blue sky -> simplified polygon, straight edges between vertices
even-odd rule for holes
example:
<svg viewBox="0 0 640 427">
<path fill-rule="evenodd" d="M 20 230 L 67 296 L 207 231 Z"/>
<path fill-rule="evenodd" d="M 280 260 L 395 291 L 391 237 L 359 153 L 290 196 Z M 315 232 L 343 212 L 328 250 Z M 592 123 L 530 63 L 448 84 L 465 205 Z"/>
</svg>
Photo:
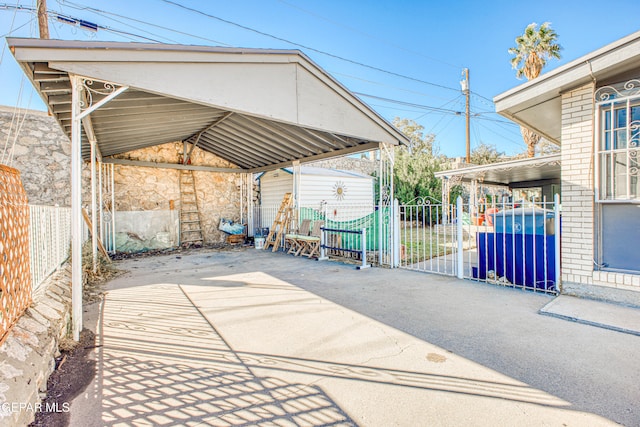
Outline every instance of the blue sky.
<svg viewBox="0 0 640 427">
<path fill-rule="evenodd" d="M 360 0 L 238 0 L 234 1 L 158 0 L 75 0 L 47 0 L 49 10 L 106 27 L 96 33 L 58 22 L 50 15 L 50 38 L 85 40 L 148 41 L 138 36 L 166 43 L 300 49 L 308 56 L 390 121 L 396 116 L 415 120 L 424 126 L 426 133 L 434 133 L 441 152 L 449 156 L 463 156 L 465 149 L 464 98 L 459 90 L 463 67 L 470 69 L 472 123 L 471 128 L 472 148 L 480 142 L 491 144 L 507 154 L 515 154 L 525 149 L 517 127 L 495 113 L 491 98 L 522 83 L 510 67 L 508 50 L 530 22 L 551 22 L 563 47 L 561 60 L 551 62 L 543 72 L 555 68 L 640 29 L 636 14 L 637 0 L 616 0 L 608 2 L 561 0 L 529 2 L 501 1 L 460 1 L 454 2 L 399 0 L 390 1 Z M 2 61 L 0 65 L 0 104 L 45 110 L 45 106 L 26 80 L 21 95 L 22 73 L 2 40 Z M 0 36 L 37 37 L 36 21 L 32 12 L 5 6 L 35 7 L 35 0 L 0 2 Z"/>
</svg>

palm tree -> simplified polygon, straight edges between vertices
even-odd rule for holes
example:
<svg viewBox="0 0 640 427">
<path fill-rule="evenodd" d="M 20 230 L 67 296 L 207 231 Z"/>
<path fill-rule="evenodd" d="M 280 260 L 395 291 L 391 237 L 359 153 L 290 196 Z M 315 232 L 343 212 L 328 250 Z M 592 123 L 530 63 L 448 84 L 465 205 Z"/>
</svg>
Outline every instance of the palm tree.
<svg viewBox="0 0 640 427">
<path fill-rule="evenodd" d="M 511 59 L 512 67 L 517 70 L 516 74 L 519 79 L 524 75 L 529 81 L 539 76 L 542 69 L 551 58 L 560 59 L 560 51 L 562 48 L 557 42 L 557 33 L 550 27 L 550 22 L 545 22 L 538 28 L 537 23 L 532 23 L 527 26 L 523 34 L 519 36 L 515 39 L 516 43 L 515 47 L 509 48 L 508 53 L 515 56 Z M 521 131 L 524 140 L 527 145 L 527 153 L 528 157 L 534 157 L 536 144 L 540 141 L 541 137 L 527 128 L 521 127 Z"/>
</svg>

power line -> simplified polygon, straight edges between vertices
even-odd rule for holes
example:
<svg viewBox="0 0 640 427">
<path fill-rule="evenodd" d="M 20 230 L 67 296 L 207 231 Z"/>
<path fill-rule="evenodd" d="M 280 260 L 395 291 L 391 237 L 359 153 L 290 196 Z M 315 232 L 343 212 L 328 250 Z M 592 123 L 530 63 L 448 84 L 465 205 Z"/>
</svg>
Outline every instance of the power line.
<svg viewBox="0 0 640 427">
<path fill-rule="evenodd" d="M 311 51 L 327 56 L 356 65 L 370 69 L 387 74 L 417 82 L 447 90 L 458 91 L 460 89 L 453 88 L 412 77 L 366 64 L 308 46 L 277 36 L 240 24 L 230 21 L 194 8 L 186 6 L 171 0 L 159 0 L 175 6 L 204 16 L 248 31 L 302 48 Z"/>
<path fill-rule="evenodd" d="M 341 76 L 356 80 L 375 85 L 387 87 L 401 91 L 414 94 L 425 96 L 432 98 L 441 99 L 450 99 L 447 98 L 436 96 L 422 92 L 403 88 L 385 83 L 375 81 L 352 75 L 334 71 L 335 70 L 328 70 L 332 76 Z"/>
<path fill-rule="evenodd" d="M 333 25 L 340 27 L 369 38 L 380 41 L 399 50 L 401 50 L 427 59 L 436 62 L 458 69 L 464 68 L 461 66 L 455 65 L 442 60 L 425 55 L 422 53 L 408 49 L 404 47 L 393 43 L 385 39 L 367 33 L 360 30 L 330 19 L 321 15 L 295 5 L 283 0 L 278 0 L 279 2 L 297 10 L 330 23 Z"/>
<path fill-rule="evenodd" d="M 55 19 L 63 23 L 71 25 L 77 25 L 90 31 L 104 30 L 105 31 L 133 37 L 157 43 L 162 43 L 158 40 L 154 39 L 122 30 L 121 30 L 107 26 L 95 24 L 69 15 L 56 12 L 52 10 L 48 10 L 51 19 Z M 0 4 L 0 9 L 33 12 L 37 11 L 37 9 L 33 7 L 17 5 L 10 5 L 6 4 Z"/>
<path fill-rule="evenodd" d="M 125 19 L 174 33 L 191 37 L 209 42 L 212 42 L 218 45 L 231 46 L 231 45 L 220 41 L 204 37 L 163 26 L 146 21 L 114 13 L 73 2 L 64 0 L 57 0 L 59 4 L 64 5 L 79 10 L 86 10 L 98 14 L 110 15 Z M 107 18 L 110 19 L 114 18 Z"/>
<path fill-rule="evenodd" d="M 428 106 L 426 105 L 397 100 L 364 93 L 356 92 L 352 92 L 357 95 L 379 100 L 396 104 L 418 108 L 432 111 L 436 111 L 451 114 L 458 115 L 462 115 L 464 112 L 454 110 L 435 107 Z"/>
</svg>

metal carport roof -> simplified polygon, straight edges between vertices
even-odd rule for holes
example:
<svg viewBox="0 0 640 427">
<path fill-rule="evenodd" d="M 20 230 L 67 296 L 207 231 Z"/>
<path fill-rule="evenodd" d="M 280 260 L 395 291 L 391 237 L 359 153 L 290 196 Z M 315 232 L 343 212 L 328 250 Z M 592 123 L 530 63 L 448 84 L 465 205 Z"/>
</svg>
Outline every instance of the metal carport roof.
<svg viewBox="0 0 640 427">
<path fill-rule="evenodd" d="M 109 162 L 109 157 L 141 148 L 176 141 L 189 142 L 236 165 L 245 172 L 257 172 L 291 165 L 296 160 L 307 161 L 376 149 L 380 142 L 396 145 L 407 141 L 404 135 L 298 50 L 276 50 L 111 42 L 94 42 L 7 38 L 8 44 L 13 54 L 64 131 L 71 137 L 72 95 L 71 75 L 83 77 L 87 105 L 99 102 L 119 87 L 127 89 L 88 115 L 82 131 L 82 154 L 85 160 L 91 157 L 87 133 L 93 133 L 103 161 Z"/>
<path fill-rule="evenodd" d="M 561 169 L 561 154 L 553 154 L 539 157 L 513 160 L 497 163 L 482 165 L 478 165 L 437 172 L 435 175 L 438 178 L 444 178 L 461 177 L 462 181 L 470 181 L 479 180 L 486 184 L 499 185 L 509 185 L 515 183 L 550 180 L 559 180 Z"/>
<path fill-rule="evenodd" d="M 381 153 L 388 153 L 387 147 L 409 141 L 405 136 L 299 51 L 293 50 L 264 50 L 133 43 L 93 42 L 8 38 L 7 42 L 14 56 L 71 141 L 72 326 L 74 339 L 78 341 L 82 323 L 82 158 L 91 160 L 92 208 L 92 242 L 95 266 L 97 257 L 96 202 L 96 161 L 128 162 L 108 157 L 142 148 L 182 140 L 187 158 L 187 142 L 228 161 L 239 168 L 208 167 L 210 171 L 251 173 L 290 166 L 297 163 L 381 148 Z M 190 167 L 194 166 L 149 163 L 140 166 L 171 167 Z"/>
</svg>

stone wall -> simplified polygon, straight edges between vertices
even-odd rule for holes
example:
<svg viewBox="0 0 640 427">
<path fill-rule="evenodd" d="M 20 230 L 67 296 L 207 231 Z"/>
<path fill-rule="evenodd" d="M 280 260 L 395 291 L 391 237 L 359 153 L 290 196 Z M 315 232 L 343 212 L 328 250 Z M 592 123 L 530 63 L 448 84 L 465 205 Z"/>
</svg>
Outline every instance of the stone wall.
<svg viewBox="0 0 640 427">
<path fill-rule="evenodd" d="M 307 166 L 319 167 L 323 168 L 343 170 L 356 172 L 367 175 L 372 175 L 373 173 L 378 171 L 379 165 L 379 161 L 375 159 L 371 160 L 368 158 L 344 157 L 339 157 L 331 159 L 323 160 L 304 164 Z"/>
<path fill-rule="evenodd" d="M 45 112 L 29 110 L 25 117 L 22 113 L 14 119 L 14 108 L 0 106 L 0 150 L 1 154 L 6 141 L 8 150 L 13 150 L 12 160 L 4 162 L 8 165 L 20 170 L 23 184 L 30 204 L 70 206 L 71 195 L 70 180 L 70 141 L 57 124 L 54 119 Z"/>
<path fill-rule="evenodd" d="M 179 185 L 180 171 L 173 169 L 160 169 L 147 167 L 116 165 L 114 174 L 116 194 L 116 226 L 121 234 L 119 241 L 129 241 L 129 248 L 155 248 L 177 244 L 177 235 L 180 194 Z M 29 111 L 12 130 L 20 129 L 13 150 L 13 167 L 21 171 L 21 178 L 31 204 L 70 206 L 70 141 L 63 133 L 54 119 L 44 112 Z M 204 232 L 205 243 L 221 243 L 227 235 L 218 230 L 220 219 L 225 218 L 236 221 L 240 219 L 240 174 L 194 171 L 196 188 Z M 182 144 L 177 142 L 139 150 L 117 157 L 132 160 L 171 163 L 178 163 L 183 152 Z M 366 158 L 342 157 L 309 163 L 312 166 L 348 170 L 370 175 L 378 170 L 378 161 Z M 192 164 L 234 168 L 232 164 L 196 148 L 192 155 Z M 13 108 L 0 106 L 0 143 L 7 139 L 13 116 Z M 89 163 L 83 163 L 83 206 L 90 211 L 90 178 Z M 132 227 L 132 219 L 142 215 L 152 219 L 153 228 L 141 223 L 139 227 Z M 254 199 L 259 200 L 258 186 L 254 184 Z M 165 238 L 167 232 L 171 236 L 168 244 Z M 122 219 L 118 227 L 118 216 Z M 13 145 L 12 135 L 9 146 Z"/>
<path fill-rule="evenodd" d="M 0 348 L 0 421 L 0 427 L 9 427 L 27 425 L 34 419 L 37 406 L 46 395 L 47 383 L 48 378 L 55 368 L 55 357 L 59 354 L 58 347 L 59 340 L 68 335 L 70 326 L 71 286 L 71 267 L 67 265 L 46 280 L 34 293 L 34 301 L 10 332 L 7 338 Z M 58 402 L 60 410 L 64 410 L 72 402 Z"/>
<path fill-rule="evenodd" d="M 120 165 L 116 165 L 114 174 L 116 207 L 116 212 L 160 211 L 165 211 L 162 216 L 174 206 L 174 218 L 178 218 L 180 206 L 180 170 Z M 222 243 L 227 235 L 217 229 L 221 218 L 240 221 L 240 182 L 241 174 L 198 171 L 193 171 L 200 215 L 204 232 L 205 244 Z M 178 163 L 183 150 L 183 144 L 176 142 L 134 151 L 117 157 L 124 159 L 168 163 Z M 196 147 L 191 157 L 191 164 L 227 168 L 235 168 L 232 164 Z M 173 232 L 172 224 L 168 223 L 166 232 Z M 139 230 L 129 230 L 134 234 Z"/>
</svg>

